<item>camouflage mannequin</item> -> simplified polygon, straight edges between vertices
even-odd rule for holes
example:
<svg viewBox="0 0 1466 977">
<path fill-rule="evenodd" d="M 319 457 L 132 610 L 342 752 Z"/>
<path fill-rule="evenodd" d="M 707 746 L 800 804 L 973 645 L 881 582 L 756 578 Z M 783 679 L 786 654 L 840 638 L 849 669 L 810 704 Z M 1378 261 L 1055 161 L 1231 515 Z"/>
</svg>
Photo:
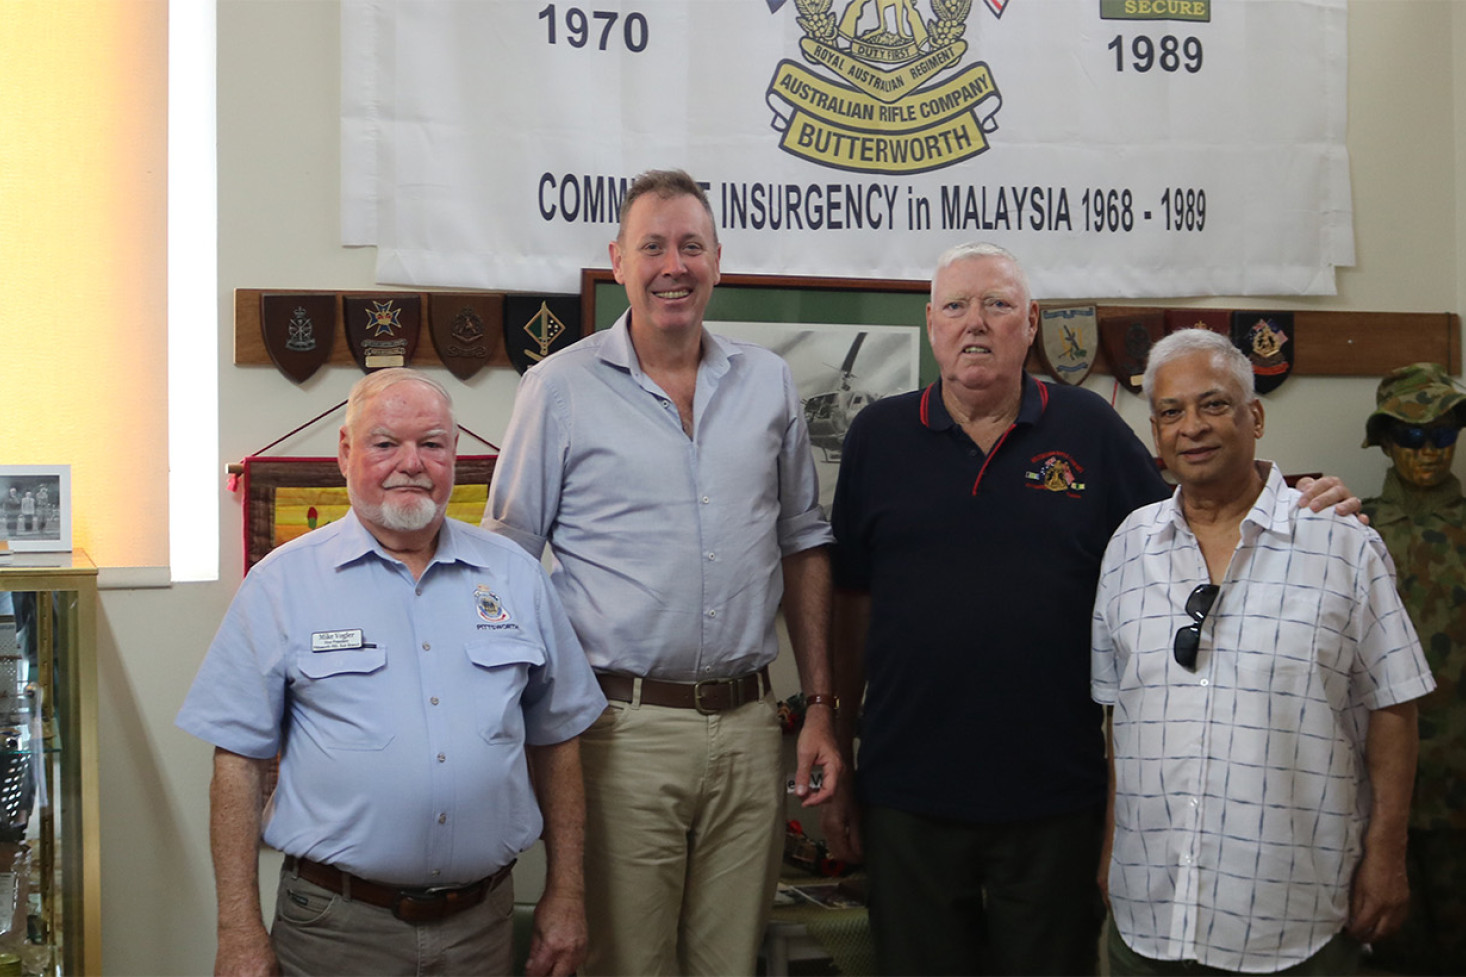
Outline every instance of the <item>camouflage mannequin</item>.
<svg viewBox="0 0 1466 977">
<path fill-rule="evenodd" d="M 1466 421 L 1466 395 L 1438 364 L 1419 363 L 1391 371 L 1379 384 L 1376 411 L 1367 419 L 1365 447 L 1378 444 L 1392 460 L 1381 495 L 1362 504 L 1396 562 L 1399 591 L 1416 627 L 1438 685 L 1436 691 L 1420 700 L 1420 749 L 1409 835 L 1411 916 L 1400 933 L 1376 946 L 1374 965 L 1409 974 L 1466 974 L 1466 505 L 1459 480 L 1450 472 L 1457 434 Z"/>
</svg>

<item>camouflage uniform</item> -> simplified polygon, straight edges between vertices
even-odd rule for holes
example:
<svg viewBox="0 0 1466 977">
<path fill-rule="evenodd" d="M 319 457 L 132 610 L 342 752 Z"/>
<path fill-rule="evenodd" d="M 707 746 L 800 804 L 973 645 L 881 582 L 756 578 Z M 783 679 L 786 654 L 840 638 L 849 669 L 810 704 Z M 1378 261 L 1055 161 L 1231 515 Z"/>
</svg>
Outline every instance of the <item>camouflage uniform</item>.
<svg viewBox="0 0 1466 977">
<path fill-rule="evenodd" d="M 1436 691 L 1419 700 L 1420 754 L 1411 813 L 1409 868 L 1412 899 L 1411 914 L 1400 934 L 1376 944 L 1373 964 L 1407 974 L 1466 974 L 1466 503 L 1456 476 L 1428 489 L 1409 483 L 1392 466 L 1380 497 L 1365 500 L 1364 507 L 1396 563 L 1398 587 L 1415 625 L 1437 683 Z M 1418 364 L 1391 372 L 1379 386 L 1379 408 L 1368 420 L 1366 445 L 1384 443 L 1392 419 L 1425 425 L 1451 412 L 1459 425 L 1466 417 L 1466 398 L 1436 365 Z"/>
</svg>

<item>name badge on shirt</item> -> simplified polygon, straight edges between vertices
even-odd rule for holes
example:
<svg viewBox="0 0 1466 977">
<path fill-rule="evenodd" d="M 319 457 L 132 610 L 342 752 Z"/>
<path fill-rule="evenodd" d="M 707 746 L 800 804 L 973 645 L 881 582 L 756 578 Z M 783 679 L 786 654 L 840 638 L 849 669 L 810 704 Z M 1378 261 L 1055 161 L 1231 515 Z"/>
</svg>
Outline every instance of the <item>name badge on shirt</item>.
<svg viewBox="0 0 1466 977">
<path fill-rule="evenodd" d="M 342 650 L 352 650 L 364 648 L 363 629 L 345 629 L 311 633 L 311 652 L 322 652 Z"/>
</svg>

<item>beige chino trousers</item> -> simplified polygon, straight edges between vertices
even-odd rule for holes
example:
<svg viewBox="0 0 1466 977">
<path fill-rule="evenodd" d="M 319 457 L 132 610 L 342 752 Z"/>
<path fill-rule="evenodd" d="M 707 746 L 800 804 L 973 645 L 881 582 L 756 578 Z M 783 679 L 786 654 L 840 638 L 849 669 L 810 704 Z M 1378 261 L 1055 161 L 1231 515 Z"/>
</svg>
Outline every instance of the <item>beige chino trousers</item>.
<svg viewBox="0 0 1466 977">
<path fill-rule="evenodd" d="M 614 702 L 580 738 L 587 797 L 586 874 L 589 957 L 581 972 L 590 975 L 753 975 L 778 876 L 782 853 L 784 797 L 780 731 L 771 694 L 759 701 L 708 716 L 693 710 Z"/>
</svg>

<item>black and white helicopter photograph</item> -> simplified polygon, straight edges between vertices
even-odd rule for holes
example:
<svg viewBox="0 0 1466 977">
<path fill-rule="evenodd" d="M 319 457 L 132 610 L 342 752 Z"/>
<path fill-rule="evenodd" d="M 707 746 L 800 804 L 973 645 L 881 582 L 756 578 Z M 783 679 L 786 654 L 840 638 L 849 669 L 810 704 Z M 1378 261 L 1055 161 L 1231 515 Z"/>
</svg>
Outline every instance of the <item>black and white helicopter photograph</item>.
<svg viewBox="0 0 1466 977">
<path fill-rule="evenodd" d="M 802 402 L 819 479 L 821 504 L 827 515 L 833 496 L 844 437 L 852 419 L 860 410 L 881 397 L 917 389 L 921 330 L 907 326 L 761 323 L 761 322 L 706 322 L 711 332 L 764 345 L 788 361 Z"/>
</svg>

